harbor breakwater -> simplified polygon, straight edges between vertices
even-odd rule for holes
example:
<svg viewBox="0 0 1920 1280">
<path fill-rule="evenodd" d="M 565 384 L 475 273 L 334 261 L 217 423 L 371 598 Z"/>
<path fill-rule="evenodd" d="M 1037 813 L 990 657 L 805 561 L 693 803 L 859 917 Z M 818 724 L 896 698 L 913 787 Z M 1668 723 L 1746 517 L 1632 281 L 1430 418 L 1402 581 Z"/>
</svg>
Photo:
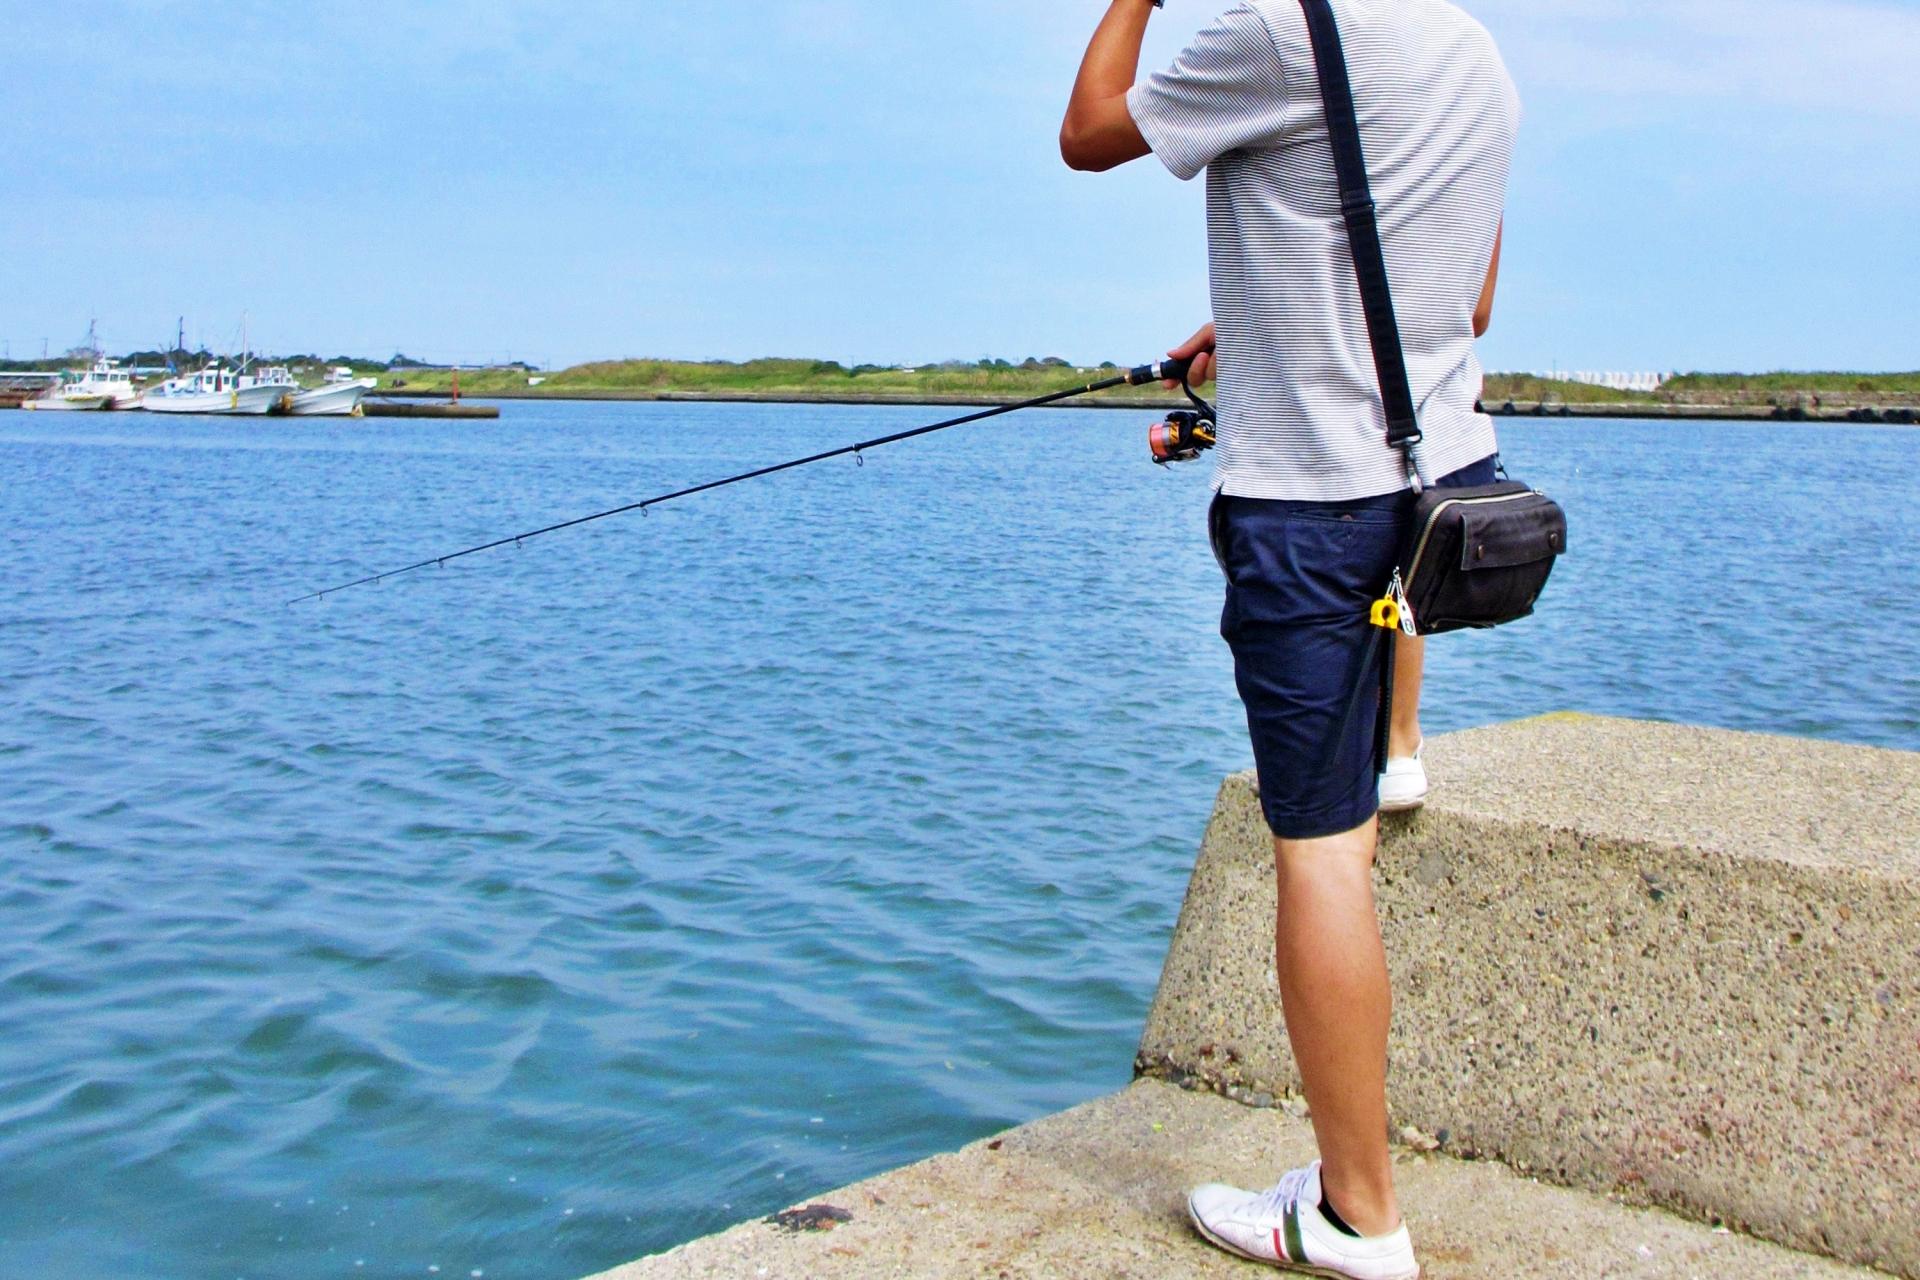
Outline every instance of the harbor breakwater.
<svg viewBox="0 0 1920 1280">
<path fill-rule="evenodd" d="M 1430 744 L 1438 792 L 1426 812 L 1386 823 L 1377 884 L 1396 997 L 1390 1096 L 1404 1199 L 1431 1276 L 1837 1276 L 1920 1271 L 1920 957 L 1920 754 L 1642 722 L 1559 715 L 1447 736 Z M 1234 1275 L 1241 1267 L 1197 1242 L 1181 1223 L 1185 1186 L 1204 1177 L 1264 1178 L 1311 1151 L 1272 974 L 1273 857 L 1252 775 L 1234 775 L 1222 786 L 1140 1046 L 1135 1086 L 1114 1097 L 824 1198 L 805 1212 L 739 1228 L 614 1272 L 608 1280 L 707 1276 Z"/>
<path fill-rule="evenodd" d="M 1480 408 L 1494 417 L 1755 422 L 1794 422 L 1869 425 L 1920 425 L 1920 407 L 1763 405 L 1649 402 L 1574 402 L 1506 400 L 1483 402 Z M 877 406 L 994 407 L 1008 402 L 1005 396 L 934 393 L 837 393 L 782 390 L 776 391 L 569 390 L 489 390 L 483 396 L 489 401 L 769 404 Z M 1088 396 L 1055 407 L 1096 410 L 1163 411 L 1188 407 L 1185 398 L 1133 393 Z M 442 399 L 444 390 L 383 389 L 378 395 L 389 401 Z"/>
</svg>

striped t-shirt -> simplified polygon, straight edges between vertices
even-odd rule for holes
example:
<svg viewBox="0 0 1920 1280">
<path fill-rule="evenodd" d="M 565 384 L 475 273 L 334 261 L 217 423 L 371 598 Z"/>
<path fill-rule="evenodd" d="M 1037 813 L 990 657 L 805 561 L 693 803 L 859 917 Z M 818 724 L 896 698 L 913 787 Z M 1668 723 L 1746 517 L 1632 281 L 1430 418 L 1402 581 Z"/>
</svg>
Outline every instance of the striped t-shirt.
<svg viewBox="0 0 1920 1280">
<path fill-rule="evenodd" d="M 1345 230 L 1308 30 L 1299 0 L 1249 0 L 1228 11 L 1165 71 L 1151 76 L 1128 94 L 1131 114 L 1153 151 L 1183 181 L 1207 169 L 1212 298 L 1220 362 L 1215 487 L 1233 496 L 1334 502 L 1395 492 L 1408 484 L 1404 463 L 1386 441 L 1385 415 Z M 1472 322 L 1499 228 L 1519 110 L 1517 94 L 1488 32 L 1445 0 L 1331 0 L 1344 42 L 1411 385 L 1423 433 L 1420 460 L 1427 476 L 1440 477 L 1496 452 L 1492 420 L 1474 411 L 1484 374 L 1475 355 Z"/>
</svg>

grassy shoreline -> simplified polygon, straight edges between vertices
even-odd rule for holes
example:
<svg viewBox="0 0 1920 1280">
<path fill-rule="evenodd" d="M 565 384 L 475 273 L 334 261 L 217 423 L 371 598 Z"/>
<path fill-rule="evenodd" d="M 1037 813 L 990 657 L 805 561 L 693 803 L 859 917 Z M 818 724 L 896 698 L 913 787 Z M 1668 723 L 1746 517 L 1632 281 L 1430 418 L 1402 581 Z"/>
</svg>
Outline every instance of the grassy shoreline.
<svg viewBox="0 0 1920 1280">
<path fill-rule="evenodd" d="M 1659 419 L 1682 421 L 1789 421 L 1815 423 L 1869 423 L 1910 426 L 1920 424 L 1920 408 L 1823 405 L 1816 408 L 1770 405 L 1658 403 L 1632 399 L 1602 402 L 1483 401 L 1484 410 L 1497 418 L 1542 417 L 1550 418 Z M 795 405 L 901 406 L 935 409 L 1002 406 L 1008 401 L 989 397 L 932 393 L 868 394 L 769 391 L 699 392 L 573 391 L 542 395 L 539 391 L 463 392 L 463 401 L 497 401 L 701 403 L 737 403 Z M 1054 405 L 1061 409 L 1154 412 L 1186 406 L 1185 400 L 1158 389 L 1121 398 L 1092 395 Z M 401 400 L 445 400 L 445 392 L 421 389 L 404 389 L 380 393 Z"/>
<path fill-rule="evenodd" d="M 1116 366 L 1075 367 L 1058 360 L 951 362 L 914 368 L 863 365 L 850 368 L 833 361 L 773 358 L 739 362 L 637 359 L 586 363 L 546 374 L 522 365 L 459 369 L 338 357 L 326 360 L 309 357 L 261 357 L 261 364 L 288 363 L 303 383 L 317 383 L 325 369 L 343 365 L 377 382 L 376 396 L 446 397 L 457 384 L 462 394 L 482 399 L 727 400 L 802 403 L 999 405 L 1079 386 L 1118 373 Z M 1505 405 L 1613 412 L 1637 406 L 1660 414 L 1705 407 L 1829 416 L 1835 411 L 1920 407 L 1920 373 L 1813 372 L 1691 373 L 1672 378 L 1656 393 L 1637 393 L 1526 374 L 1496 373 L 1487 376 L 1482 397 L 1489 407 Z M 1073 403 L 1147 409 L 1183 403 L 1177 393 L 1152 386 L 1114 389 Z M 208 355 L 199 353 L 177 362 L 186 367 Z"/>
<path fill-rule="evenodd" d="M 780 400 L 791 402 L 956 404 L 1003 403 L 1085 384 L 1115 372 L 1111 367 L 1077 368 L 1054 365 L 937 366 L 919 369 L 845 367 L 825 361 L 771 359 L 740 363 L 640 360 L 589 363 L 542 376 L 519 368 L 462 370 L 457 373 L 461 394 L 485 398 L 649 400 L 695 399 Z M 1507 402 L 1578 406 L 1727 406 L 1816 409 L 1920 405 L 1920 372 L 1887 374 L 1815 373 L 1689 374 L 1673 379 L 1655 394 L 1633 393 L 1522 374 L 1489 374 L 1483 398 L 1489 405 Z M 452 369 L 368 370 L 379 378 L 379 393 L 448 395 L 457 375 Z M 1171 402 L 1163 387 L 1117 389 L 1088 398 L 1091 403 L 1150 407 Z"/>
</svg>

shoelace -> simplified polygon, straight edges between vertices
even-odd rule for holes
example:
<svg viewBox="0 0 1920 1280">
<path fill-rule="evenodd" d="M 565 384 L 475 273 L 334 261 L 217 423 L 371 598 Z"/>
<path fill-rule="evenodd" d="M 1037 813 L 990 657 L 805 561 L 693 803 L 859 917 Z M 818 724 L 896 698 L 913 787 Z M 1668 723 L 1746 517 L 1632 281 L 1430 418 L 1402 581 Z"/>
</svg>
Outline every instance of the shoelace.
<svg viewBox="0 0 1920 1280">
<path fill-rule="evenodd" d="M 1277 1185 L 1262 1195 L 1257 1202 L 1259 1210 L 1263 1216 L 1280 1217 L 1288 1206 L 1298 1201 L 1314 1171 L 1313 1166 L 1291 1171 L 1284 1175 Z"/>
</svg>

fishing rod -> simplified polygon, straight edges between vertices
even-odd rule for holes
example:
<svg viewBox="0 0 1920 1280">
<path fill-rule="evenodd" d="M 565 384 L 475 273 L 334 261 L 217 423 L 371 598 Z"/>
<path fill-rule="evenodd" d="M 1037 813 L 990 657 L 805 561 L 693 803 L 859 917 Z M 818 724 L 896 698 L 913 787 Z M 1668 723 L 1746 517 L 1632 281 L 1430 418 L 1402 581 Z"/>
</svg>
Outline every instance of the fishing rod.
<svg viewBox="0 0 1920 1280">
<path fill-rule="evenodd" d="M 1200 411 L 1184 410 L 1172 414 L 1168 422 L 1155 425 L 1150 435 L 1150 446 L 1156 463 L 1188 460 L 1213 444 L 1213 409 L 1190 388 L 1191 360 L 1173 359 L 1138 367 L 1107 379 L 868 440 L 703 483 L 531 531 L 499 539 L 308 594 L 288 602 L 297 605 L 468 557 L 569 529 L 755 479 L 850 455 L 859 458 L 865 451 L 973 423 L 1124 386 L 1135 387 L 1159 381 L 1177 381 Z"/>
</svg>

